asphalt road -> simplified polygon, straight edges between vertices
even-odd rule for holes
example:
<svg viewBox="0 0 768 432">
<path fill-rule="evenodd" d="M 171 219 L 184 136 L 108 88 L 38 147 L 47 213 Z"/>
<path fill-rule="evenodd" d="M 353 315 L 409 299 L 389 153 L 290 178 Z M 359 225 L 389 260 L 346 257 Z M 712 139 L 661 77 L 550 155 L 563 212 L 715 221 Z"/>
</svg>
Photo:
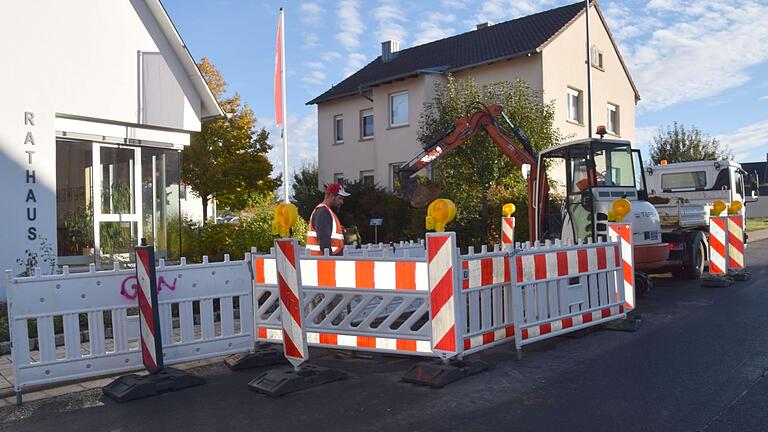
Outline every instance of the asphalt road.
<svg viewBox="0 0 768 432">
<path fill-rule="evenodd" d="M 728 288 L 702 288 L 696 283 L 665 278 L 656 279 L 656 289 L 639 301 L 643 324 L 637 333 L 600 330 L 554 339 L 524 348 L 524 360 L 515 361 L 513 347 L 507 344 L 474 357 L 490 362 L 494 369 L 437 390 L 400 383 L 399 378 L 415 361 L 404 357 L 346 358 L 328 350 L 312 350 L 312 363 L 346 370 L 348 380 L 274 399 L 249 391 L 246 385 L 259 371 L 232 372 L 221 365 L 198 370 L 209 382 L 204 386 L 119 405 L 94 390 L 0 409 L 0 430 L 114 431 L 281 430 L 346 431 L 498 430 L 533 431 L 768 431 L 768 334 L 768 240 L 751 244 L 746 255 L 753 278 Z"/>
</svg>

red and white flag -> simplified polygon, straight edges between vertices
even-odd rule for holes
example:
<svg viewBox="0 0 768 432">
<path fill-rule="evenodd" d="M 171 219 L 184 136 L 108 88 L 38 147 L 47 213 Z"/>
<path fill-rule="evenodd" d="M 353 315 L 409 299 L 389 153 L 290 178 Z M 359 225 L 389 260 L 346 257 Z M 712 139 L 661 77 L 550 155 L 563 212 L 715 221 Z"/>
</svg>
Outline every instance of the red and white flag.
<svg viewBox="0 0 768 432">
<path fill-rule="evenodd" d="M 283 116 L 283 97 L 284 99 L 283 90 L 283 9 L 281 8 L 277 31 L 276 52 L 274 83 L 274 98 L 276 123 L 278 126 L 283 125 L 284 121 Z"/>
</svg>

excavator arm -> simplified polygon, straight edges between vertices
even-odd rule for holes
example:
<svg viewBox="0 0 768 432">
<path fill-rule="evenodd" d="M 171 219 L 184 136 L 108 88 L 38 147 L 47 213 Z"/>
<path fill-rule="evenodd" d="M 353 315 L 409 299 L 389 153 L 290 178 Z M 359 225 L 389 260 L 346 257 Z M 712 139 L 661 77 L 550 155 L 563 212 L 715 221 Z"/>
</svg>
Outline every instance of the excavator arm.
<svg viewBox="0 0 768 432">
<path fill-rule="evenodd" d="M 419 172 L 431 165 L 435 160 L 451 152 L 481 131 L 485 131 L 497 147 L 521 170 L 525 164 L 530 166 L 531 172 L 527 179 L 529 196 L 533 198 L 535 179 L 537 170 L 534 152 L 529 140 L 522 130 L 515 126 L 504 113 L 502 107 L 496 104 L 485 106 L 478 103 L 471 106 L 481 108 L 472 113 L 455 121 L 453 126 L 412 159 L 401 166 L 398 171 L 397 176 L 399 183 L 399 195 L 416 207 L 424 207 L 440 194 L 440 189 L 427 187 L 420 183 L 417 176 Z M 515 139 L 510 138 L 502 128 L 497 124 L 496 119 L 500 116 L 505 120 Z M 529 207 L 529 222 L 530 232 L 534 233 L 535 217 L 535 211 Z"/>
</svg>

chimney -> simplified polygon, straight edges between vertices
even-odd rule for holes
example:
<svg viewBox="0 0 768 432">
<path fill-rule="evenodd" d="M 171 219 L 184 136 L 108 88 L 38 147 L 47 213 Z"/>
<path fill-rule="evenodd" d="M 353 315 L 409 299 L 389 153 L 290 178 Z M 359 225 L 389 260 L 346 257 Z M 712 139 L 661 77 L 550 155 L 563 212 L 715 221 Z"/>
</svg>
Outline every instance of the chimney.
<svg viewBox="0 0 768 432">
<path fill-rule="evenodd" d="M 493 25 L 493 23 L 489 21 L 487 21 L 476 25 L 476 30 L 478 30 L 489 27 Z"/>
<path fill-rule="evenodd" d="M 399 42 L 392 40 L 382 42 L 382 62 L 386 63 L 394 59 L 398 54 L 400 49 Z"/>
</svg>

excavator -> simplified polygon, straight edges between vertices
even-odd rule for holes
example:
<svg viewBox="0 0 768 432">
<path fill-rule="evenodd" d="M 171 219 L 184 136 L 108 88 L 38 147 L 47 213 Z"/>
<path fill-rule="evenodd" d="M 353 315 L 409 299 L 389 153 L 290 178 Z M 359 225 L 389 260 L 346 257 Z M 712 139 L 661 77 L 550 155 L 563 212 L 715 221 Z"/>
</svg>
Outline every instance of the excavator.
<svg viewBox="0 0 768 432">
<path fill-rule="evenodd" d="M 485 132 L 506 157 L 521 171 L 527 183 L 529 239 L 541 241 L 559 239 L 565 241 L 607 240 L 608 213 L 614 200 L 625 197 L 632 203 L 632 212 L 626 217 L 632 224 L 637 295 L 642 295 L 651 289 L 653 283 L 646 273 L 662 269 L 668 265 L 669 251 L 668 244 L 662 242 L 659 216 L 654 206 L 648 202 L 643 175 L 642 159 L 638 150 L 633 150 L 630 141 L 603 139 L 604 127 L 598 127 L 599 138 L 582 139 L 551 147 L 536 155 L 526 134 L 509 119 L 500 105 L 475 103 L 469 106 L 466 116 L 455 120 L 453 126 L 423 149 L 420 153 L 400 167 L 397 174 L 396 192 L 415 207 L 424 207 L 441 193 L 441 189 L 422 180 L 423 174 L 430 165 L 479 133 Z M 503 119 L 514 140 L 499 124 L 498 119 Z"/>
</svg>

